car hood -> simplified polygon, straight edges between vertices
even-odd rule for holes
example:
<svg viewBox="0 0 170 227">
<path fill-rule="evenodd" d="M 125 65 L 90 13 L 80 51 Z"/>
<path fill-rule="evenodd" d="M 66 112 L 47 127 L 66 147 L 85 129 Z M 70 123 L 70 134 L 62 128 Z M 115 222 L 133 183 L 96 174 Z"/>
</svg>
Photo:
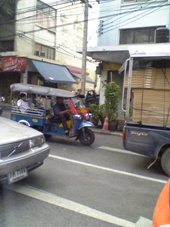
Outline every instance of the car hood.
<svg viewBox="0 0 170 227">
<path fill-rule="evenodd" d="M 16 122 L 8 119 L 6 118 L 0 117 L 0 144 L 16 142 L 22 140 L 30 139 L 31 138 L 37 136 L 42 135 L 42 133 L 36 130 L 29 127 Z"/>
</svg>

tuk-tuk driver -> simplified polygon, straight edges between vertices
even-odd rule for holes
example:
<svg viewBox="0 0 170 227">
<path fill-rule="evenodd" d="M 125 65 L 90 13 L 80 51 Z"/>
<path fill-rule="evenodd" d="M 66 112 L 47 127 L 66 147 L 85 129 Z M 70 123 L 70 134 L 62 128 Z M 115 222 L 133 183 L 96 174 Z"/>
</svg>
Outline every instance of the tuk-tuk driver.
<svg viewBox="0 0 170 227">
<path fill-rule="evenodd" d="M 63 125 L 64 131 L 65 129 L 65 134 L 68 135 L 69 131 L 67 126 L 66 121 L 68 118 L 67 112 L 68 113 L 71 111 L 67 109 L 66 109 L 64 104 L 63 101 L 63 97 L 57 97 L 57 99 L 55 100 L 57 100 L 56 104 L 55 104 L 53 109 L 54 113 L 54 119 L 61 120 L 61 121 Z"/>
</svg>

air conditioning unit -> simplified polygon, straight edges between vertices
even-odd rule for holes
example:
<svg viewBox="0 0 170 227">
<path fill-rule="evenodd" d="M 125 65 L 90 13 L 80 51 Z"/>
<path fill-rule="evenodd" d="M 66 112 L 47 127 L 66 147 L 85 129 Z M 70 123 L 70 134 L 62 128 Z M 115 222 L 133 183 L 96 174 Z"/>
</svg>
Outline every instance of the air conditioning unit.
<svg viewBox="0 0 170 227">
<path fill-rule="evenodd" d="M 43 51 L 41 51 L 39 56 L 44 57 L 45 57 L 45 52 Z"/>
<path fill-rule="evenodd" d="M 155 32 L 155 43 L 168 43 L 169 41 L 169 37 L 170 37 L 169 33 L 169 29 L 165 27 L 160 27 L 162 28 L 157 28 Z"/>
<path fill-rule="evenodd" d="M 36 56 L 40 56 L 40 51 L 34 51 L 34 55 Z"/>
</svg>

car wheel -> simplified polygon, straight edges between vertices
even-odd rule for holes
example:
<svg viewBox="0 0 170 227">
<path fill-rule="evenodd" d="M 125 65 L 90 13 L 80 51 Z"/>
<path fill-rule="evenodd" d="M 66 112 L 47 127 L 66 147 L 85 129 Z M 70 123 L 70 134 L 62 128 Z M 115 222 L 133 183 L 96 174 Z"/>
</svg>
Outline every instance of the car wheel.
<svg viewBox="0 0 170 227">
<path fill-rule="evenodd" d="M 161 160 L 161 165 L 164 172 L 169 176 L 170 176 L 170 148 L 168 148 L 163 154 Z"/>
</svg>

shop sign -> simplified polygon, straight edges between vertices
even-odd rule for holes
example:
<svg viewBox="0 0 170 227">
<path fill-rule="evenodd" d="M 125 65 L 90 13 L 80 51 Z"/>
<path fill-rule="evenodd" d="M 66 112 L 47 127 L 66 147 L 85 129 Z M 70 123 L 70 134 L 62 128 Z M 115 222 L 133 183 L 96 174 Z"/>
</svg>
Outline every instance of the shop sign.
<svg viewBox="0 0 170 227">
<path fill-rule="evenodd" d="M 2 63 L 1 68 L 2 72 L 20 72 L 24 73 L 26 69 L 26 67 L 27 59 L 25 58 L 13 56 L 9 57 L 2 57 Z"/>
<path fill-rule="evenodd" d="M 111 63 L 103 63 L 103 70 L 106 71 L 112 71 L 119 70 L 119 69 L 121 66 L 122 65 Z"/>
</svg>

